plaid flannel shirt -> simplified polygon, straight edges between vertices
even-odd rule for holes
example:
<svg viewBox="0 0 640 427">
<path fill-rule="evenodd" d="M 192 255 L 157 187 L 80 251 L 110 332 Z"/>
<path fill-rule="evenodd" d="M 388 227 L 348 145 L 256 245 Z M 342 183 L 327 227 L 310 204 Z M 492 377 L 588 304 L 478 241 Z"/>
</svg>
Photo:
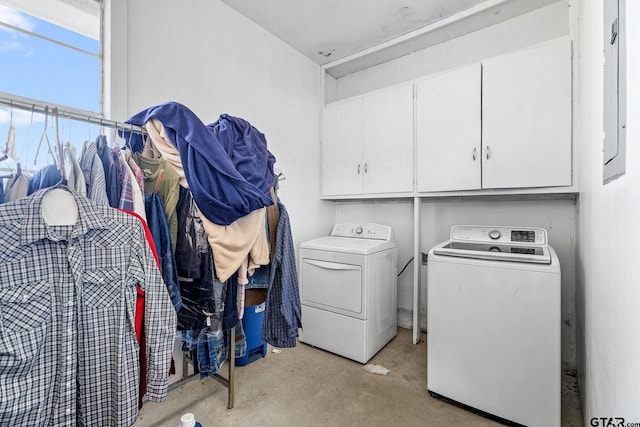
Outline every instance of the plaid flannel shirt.
<svg viewBox="0 0 640 427">
<path fill-rule="evenodd" d="M 145 323 L 147 366 L 147 397 L 151 400 L 163 400 L 166 396 L 172 348 L 176 327 L 175 312 L 145 237 L 143 227 L 137 219 L 124 213 L 98 204 L 73 192 L 78 208 L 78 219 L 75 225 L 52 226 L 45 223 L 41 214 L 42 199 L 49 190 L 44 190 L 0 207 L 0 424 L 20 426 L 53 425 L 123 426 L 132 425 L 138 414 L 139 366 L 139 350 L 134 327 L 136 284 L 145 290 Z"/>
</svg>

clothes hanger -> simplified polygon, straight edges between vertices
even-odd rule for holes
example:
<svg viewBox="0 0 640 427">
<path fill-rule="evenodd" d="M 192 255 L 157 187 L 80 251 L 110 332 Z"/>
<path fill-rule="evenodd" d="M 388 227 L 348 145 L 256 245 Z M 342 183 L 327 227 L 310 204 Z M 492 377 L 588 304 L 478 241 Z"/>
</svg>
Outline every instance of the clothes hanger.
<svg viewBox="0 0 640 427">
<path fill-rule="evenodd" d="M 131 149 L 131 141 L 133 136 L 134 128 L 133 130 L 133 125 L 130 125 L 130 132 L 126 141 L 125 145 L 130 149 Z M 144 135 L 142 135 L 143 139 L 144 141 Z"/>
<path fill-rule="evenodd" d="M 72 133 L 72 127 L 73 123 L 68 114 L 66 116 L 66 122 L 68 126 L 66 134 L 68 134 L 66 138 L 64 136 L 64 124 L 63 122 L 63 127 L 62 136 L 63 134 L 62 142 L 65 143 L 65 139 L 67 144 L 71 141 Z"/>
<path fill-rule="evenodd" d="M 117 144 L 116 143 L 116 139 L 118 132 L 118 124 L 116 121 L 115 126 L 115 127 L 112 132 L 110 144 L 111 148 L 116 148 Z"/>
<path fill-rule="evenodd" d="M 65 168 L 64 155 L 64 148 L 62 143 L 60 140 L 60 135 L 59 128 L 60 130 L 59 121 L 59 115 L 57 107 L 53 107 L 53 114 L 55 121 L 55 142 L 56 152 L 58 160 L 58 167 L 61 173 L 62 178 L 59 185 L 67 186 L 67 177 Z M 54 158 L 54 165 L 55 163 L 55 155 Z"/>
<path fill-rule="evenodd" d="M 4 161 L 8 159 L 9 146 L 11 142 L 14 148 L 13 149 L 15 152 L 15 129 L 13 126 L 13 110 L 12 99 L 10 102 L 10 116 L 9 129 L 8 133 L 7 142 L 5 146 L 5 151 L 0 157 L 0 161 Z M 0 179 L 5 178 L 12 178 L 14 174 L 8 174 L 10 175 L 0 176 Z"/>
<path fill-rule="evenodd" d="M 21 163 L 21 159 L 25 149 L 26 149 L 30 146 L 29 142 L 30 140 L 30 136 L 33 125 L 34 114 L 35 108 L 35 104 L 32 104 L 31 112 L 30 117 L 30 121 L 25 140 L 22 148 L 19 153 L 17 157 L 16 168 L 17 166 L 16 176 L 20 176 L 22 174 Z"/>
<path fill-rule="evenodd" d="M 31 114 L 31 119 L 24 144 L 19 155 L 16 155 L 15 150 L 16 150 L 15 143 L 15 129 L 13 125 L 13 104 L 11 100 L 10 105 L 10 112 L 9 133 L 4 154 L 0 156 L 0 161 L 4 161 L 8 159 L 15 160 L 17 169 L 15 175 L 13 172 L 13 167 L 8 163 L 7 163 L 12 174 L 0 176 L 0 178 L 9 178 L 19 177 L 22 173 L 20 161 L 21 156 L 24 150 L 28 145 L 31 129 L 33 122 L 33 117 L 35 105 L 32 105 Z"/>
<path fill-rule="evenodd" d="M 6 160 L 8 158 L 15 160 L 16 156 L 15 151 L 15 140 L 16 130 L 13 124 L 13 102 L 11 99 L 10 104 L 10 117 L 8 133 L 4 153 L 0 157 L 0 161 Z"/>
<path fill-rule="evenodd" d="M 43 140 L 46 140 L 48 146 L 49 152 L 53 158 L 55 163 L 54 151 L 52 150 L 51 145 L 47 132 L 49 113 L 49 108 L 45 105 L 44 111 L 45 117 L 43 132 L 39 141 L 34 159 L 34 167 L 37 163 L 37 160 L 39 153 Z M 57 112 L 57 107 L 54 107 L 56 110 Z"/>
</svg>

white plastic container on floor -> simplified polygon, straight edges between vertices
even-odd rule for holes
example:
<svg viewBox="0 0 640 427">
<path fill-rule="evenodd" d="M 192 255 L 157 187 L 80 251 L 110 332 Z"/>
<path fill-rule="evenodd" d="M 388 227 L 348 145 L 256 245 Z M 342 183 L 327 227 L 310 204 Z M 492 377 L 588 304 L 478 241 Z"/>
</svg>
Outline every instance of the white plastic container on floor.
<svg viewBox="0 0 640 427">
<path fill-rule="evenodd" d="M 186 413 L 181 417 L 179 427 L 202 427 L 202 425 L 198 422 L 197 422 L 193 413 Z"/>
</svg>

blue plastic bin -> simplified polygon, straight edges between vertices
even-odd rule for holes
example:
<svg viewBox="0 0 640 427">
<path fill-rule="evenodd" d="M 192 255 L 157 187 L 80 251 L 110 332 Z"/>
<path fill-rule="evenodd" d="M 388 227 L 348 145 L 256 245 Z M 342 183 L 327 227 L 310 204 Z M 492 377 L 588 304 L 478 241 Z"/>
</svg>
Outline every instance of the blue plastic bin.
<svg viewBox="0 0 640 427">
<path fill-rule="evenodd" d="M 262 334 L 265 303 L 264 302 L 258 305 L 245 306 L 244 314 L 242 320 L 242 324 L 246 338 L 247 348 L 245 356 L 236 358 L 235 362 L 236 366 L 244 366 L 254 361 L 266 356 L 267 350 L 267 343 L 262 340 Z"/>
</svg>

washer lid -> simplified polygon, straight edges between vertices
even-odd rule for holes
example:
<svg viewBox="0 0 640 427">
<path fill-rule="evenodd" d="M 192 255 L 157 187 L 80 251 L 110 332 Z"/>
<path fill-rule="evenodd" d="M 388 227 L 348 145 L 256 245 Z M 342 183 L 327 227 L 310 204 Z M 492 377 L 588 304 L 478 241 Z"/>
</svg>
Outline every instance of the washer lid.
<svg viewBox="0 0 640 427">
<path fill-rule="evenodd" d="M 327 236 L 301 243 L 300 249 L 311 249 L 335 252 L 349 253 L 366 255 L 394 248 L 397 246 L 394 241 L 343 237 Z"/>
</svg>

